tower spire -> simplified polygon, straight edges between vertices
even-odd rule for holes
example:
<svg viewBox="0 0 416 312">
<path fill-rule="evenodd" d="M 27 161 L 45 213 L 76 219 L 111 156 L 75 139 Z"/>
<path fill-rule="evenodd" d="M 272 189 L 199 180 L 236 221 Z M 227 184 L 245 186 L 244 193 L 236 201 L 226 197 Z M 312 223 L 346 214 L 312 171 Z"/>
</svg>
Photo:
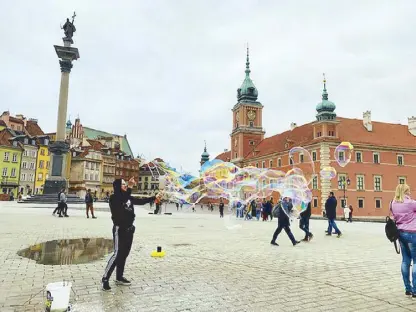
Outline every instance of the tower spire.
<svg viewBox="0 0 416 312">
<path fill-rule="evenodd" d="M 324 72 L 323 74 L 323 87 L 322 100 L 328 100 L 328 93 L 326 87 L 326 77 Z"/>
<path fill-rule="evenodd" d="M 245 74 L 246 72 L 246 77 L 249 77 L 251 71 L 249 65 L 250 65 L 249 58 L 249 46 L 247 42 L 247 52 L 246 63 L 246 67 Z"/>
<path fill-rule="evenodd" d="M 205 144 L 204 151 L 205 152 L 207 152 L 206 140 L 204 140 L 204 146 Z"/>
</svg>

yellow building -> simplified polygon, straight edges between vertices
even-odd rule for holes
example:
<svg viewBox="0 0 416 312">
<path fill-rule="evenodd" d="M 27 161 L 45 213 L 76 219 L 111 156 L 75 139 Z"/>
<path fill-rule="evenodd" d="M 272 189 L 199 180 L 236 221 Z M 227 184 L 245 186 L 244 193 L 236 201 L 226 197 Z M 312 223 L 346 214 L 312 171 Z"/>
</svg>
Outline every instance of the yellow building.
<svg viewBox="0 0 416 312">
<path fill-rule="evenodd" d="M 7 129 L 0 130 L 0 166 L 1 170 L 0 185 L 0 189 L 2 194 L 8 194 L 13 193 L 14 197 L 17 197 L 19 181 L 20 173 L 20 168 L 23 148 L 17 141 L 11 142 L 12 135 L 10 133 Z"/>
<path fill-rule="evenodd" d="M 48 149 L 49 137 L 45 135 L 46 136 L 39 136 L 37 142 L 39 147 L 37 157 L 36 170 L 35 187 L 35 191 L 34 189 L 35 194 L 42 194 L 44 185 L 47 178 L 48 178 L 48 174 L 50 165 L 50 153 Z"/>
</svg>

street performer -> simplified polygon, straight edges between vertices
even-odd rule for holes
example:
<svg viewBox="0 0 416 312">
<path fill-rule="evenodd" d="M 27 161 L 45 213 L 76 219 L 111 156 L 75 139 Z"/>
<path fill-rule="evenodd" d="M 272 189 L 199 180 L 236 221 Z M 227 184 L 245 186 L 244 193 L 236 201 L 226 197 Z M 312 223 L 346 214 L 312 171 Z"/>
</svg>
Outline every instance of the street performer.
<svg viewBox="0 0 416 312">
<path fill-rule="evenodd" d="M 132 188 L 135 184 L 134 176 L 128 181 L 128 185 L 123 179 L 117 179 L 113 182 L 114 194 L 110 195 L 109 203 L 113 224 L 112 234 L 113 233 L 114 252 L 109 260 L 102 278 L 102 290 L 107 291 L 112 290 L 109 284 L 109 280 L 113 271 L 116 267 L 116 285 L 124 285 L 128 286 L 132 283 L 124 277 L 124 269 L 126 260 L 130 252 L 133 240 L 133 236 L 135 231 L 134 220 L 135 220 L 134 205 L 144 205 L 153 201 L 156 197 L 140 198 L 131 197 Z"/>
</svg>

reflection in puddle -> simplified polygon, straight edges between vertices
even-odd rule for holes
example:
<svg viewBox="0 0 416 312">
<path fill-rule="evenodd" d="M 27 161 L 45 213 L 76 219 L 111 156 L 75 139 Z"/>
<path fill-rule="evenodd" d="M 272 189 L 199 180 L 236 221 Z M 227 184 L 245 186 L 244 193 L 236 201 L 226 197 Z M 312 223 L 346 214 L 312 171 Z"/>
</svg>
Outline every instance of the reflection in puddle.
<svg viewBox="0 0 416 312">
<path fill-rule="evenodd" d="M 76 239 L 55 240 L 46 242 L 31 246 L 28 248 L 18 251 L 17 255 L 34 260 L 39 264 L 48 265 L 60 265 L 81 264 L 91 262 L 100 259 L 113 251 L 113 242 L 111 239 L 99 238 L 82 238 Z"/>
</svg>

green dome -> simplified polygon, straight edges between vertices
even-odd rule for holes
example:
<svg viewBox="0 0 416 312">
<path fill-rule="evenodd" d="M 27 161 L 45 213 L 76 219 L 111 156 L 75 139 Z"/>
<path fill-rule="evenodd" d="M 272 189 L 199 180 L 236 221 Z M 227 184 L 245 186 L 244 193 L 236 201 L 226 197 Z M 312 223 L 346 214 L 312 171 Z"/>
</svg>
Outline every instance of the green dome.
<svg viewBox="0 0 416 312">
<path fill-rule="evenodd" d="M 250 64 L 249 59 L 249 53 L 247 48 L 246 71 L 245 69 L 246 76 L 240 88 L 237 89 L 237 97 L 238 101 L 243 101 L 254 102 L 257 100 L 258 96 L 258 91 L 250 77 L 250 73 L 251 71 L 249 67 Z"/>
<path fill-rule="evenodd" d="M 324 86 L 322 96 L 322 101 L 316 105 L 316 110 L 318 114 L 317 115 L 317 119 L 318 121 L 325 120 L 334 120 L 336 117 L 335 111 L 336 107 L 335 103 L 332 102 L 328 100 L 328 93 L 326 87 L 326 81 L 324 78 Z"/>
<path fill-rule="evenodd" d="M 66 127 L 67 129 L 71 129 L 72 125 L 71 121 L 68 119 L 68 121 L 66 123 Z"/>
</svg>

